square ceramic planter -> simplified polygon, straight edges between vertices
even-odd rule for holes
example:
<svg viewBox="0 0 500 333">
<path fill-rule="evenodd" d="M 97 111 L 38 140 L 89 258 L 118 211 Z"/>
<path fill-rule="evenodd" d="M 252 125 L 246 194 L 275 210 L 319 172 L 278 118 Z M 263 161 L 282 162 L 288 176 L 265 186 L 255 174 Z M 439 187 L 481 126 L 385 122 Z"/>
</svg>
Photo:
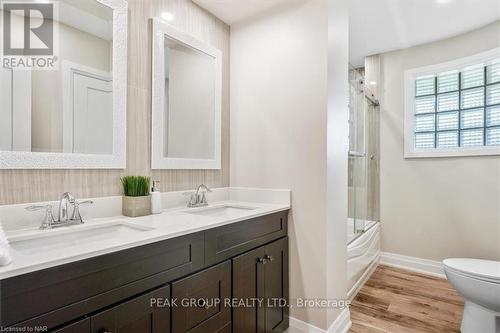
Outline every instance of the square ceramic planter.
<svg viewBox="0 0 500 333">
<path fill-rule="evenodd" d="M 149 215 L 151 214 L 151 196 L 150 195 L 146 196 L 136 197 L 122 196 L 122 215 L 130 217 L 137 217 Z"/>
</svg>

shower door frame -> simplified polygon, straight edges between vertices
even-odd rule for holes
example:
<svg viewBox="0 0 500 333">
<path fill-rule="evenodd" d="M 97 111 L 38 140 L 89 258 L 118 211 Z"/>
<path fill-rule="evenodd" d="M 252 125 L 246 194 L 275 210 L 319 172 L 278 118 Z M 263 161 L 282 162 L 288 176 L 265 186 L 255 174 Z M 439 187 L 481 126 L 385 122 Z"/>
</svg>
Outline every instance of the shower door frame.
<svg viewBox="0 0 500 333">
<path fill-rule="evenodd" d="M 350 130 L 350 139 L 355 141 L 355 149 L 359 150 L 358 138 L 359 120 L 358 113 L 361 112 L 363 122 L 362 126 L 363 136 L 362 151 L 356 151 L 349 150 L 350 170 L 353 194 L 349 193 L 349 200 L 352 200 L 353 222 L 353 239 L 348 240 L 349 242 L 353 241 L 366 231 L 366 222 L 379 221 L 379 183 L 377 179 L 379 176 L 379 135 L 378 131 L 379 127 L 379 104 L 371 92 L 364 87 L 364 80 L 359 72 L 355 70 L 356 74 L 355 80 L 350 80 L 353 88 L 356 92 L 351 100 L 350 107 L 350 117 L 355 115 L 356 119 L 349 119 L 350 127 L 356 121 L 353 133 Z M 363 183 L 364 194 L 362 200 L 364 200 L 364 216 L 361 218 L 362 213 L 358 213 L 359 196 L 361 191 L 359 186 L 356 186 L 357 179 L 356 175 L 359 159 L 363 159 L 362 167 Z M 349 149 L 353 146 L 350 140 Z M 360 112 L 360 99 L 362 109 Z"/>
</svg>

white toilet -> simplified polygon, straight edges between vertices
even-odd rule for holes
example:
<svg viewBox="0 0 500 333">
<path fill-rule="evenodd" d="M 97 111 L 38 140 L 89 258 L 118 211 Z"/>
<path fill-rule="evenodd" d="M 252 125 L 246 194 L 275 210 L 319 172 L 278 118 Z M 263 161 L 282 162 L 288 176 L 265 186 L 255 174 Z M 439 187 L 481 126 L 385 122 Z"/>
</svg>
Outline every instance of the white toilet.
<svg viewBox="0 0 500 333">
<path fill-rule="evenodd" d="M 461 328 L 461 333 L 500 333 L 500 262 L 494 261 L 475 259 L 457 259 L 447 259 L 443 261 L 446 275 L 449 281 L 464 298 L 465 302 L 465 306 Z"/>
</svg>

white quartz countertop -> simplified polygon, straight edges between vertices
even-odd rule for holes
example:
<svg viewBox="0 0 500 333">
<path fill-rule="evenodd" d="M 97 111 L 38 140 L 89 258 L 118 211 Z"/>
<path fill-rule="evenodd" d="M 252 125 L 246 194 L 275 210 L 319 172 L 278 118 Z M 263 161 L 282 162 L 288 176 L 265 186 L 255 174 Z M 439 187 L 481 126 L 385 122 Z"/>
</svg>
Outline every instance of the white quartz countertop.
<svg viewBox="0 0 500 333">
<path fill-rule="evenodd" d="M 86 220 L 85 224 L 48 230 L 40 230 L 36 228 L 6 231 L 7 237 L 11 243 L 12 264 L 0 268 L 0 279 L 7 278 L 72 262 L 168 239 L 238 222 L 245 220 L 290 209 L 290 204 L 285 202 L 263 203 L 249 201 L 227 200 L 222 200 L 210 204 L 210 207 L 233 206 L 252 209 L 240 209 L 228 216 L 220 215 L 213 216 L 189 213 L 189 211 L 199 209 L 182 207 L 166 209 L 164 213 L 135 218 L 120 216 Z M 122 223 L 144 229 L 139 232 L 118 234 L 108 237 L 104 234 L 100 237 L 73 239 L 67 236 L 81 228 L 90 229 L 107 225 L 116 225 L 116 223 Z M 26 239 L 35 238 L 41 233 L 50 234 L 51 239 L 63 238 L 67 243 L 60 248 L 52 246 L 42 247 L 34 251 L 26 251 L 20 246 L 16 246 L 16 242 L 21 242 Z"/>
</svg>

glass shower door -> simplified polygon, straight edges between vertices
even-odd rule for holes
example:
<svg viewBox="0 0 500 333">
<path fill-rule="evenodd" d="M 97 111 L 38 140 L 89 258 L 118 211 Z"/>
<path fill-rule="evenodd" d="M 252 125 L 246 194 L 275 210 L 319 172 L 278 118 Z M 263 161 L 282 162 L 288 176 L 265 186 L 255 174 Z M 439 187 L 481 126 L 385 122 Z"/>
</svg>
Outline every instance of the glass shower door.
<svg viewBox="0 0 500 333">
<path fill-rule="evenodd" d="M 366 201 L 363 199 L 366 198 L 366 142 L 365 137 L 366 133 L 366 111 L 364 97 L 363 80 L 361 74 L 356 70 L 351 70 L 350 99 L 350 110 L 349 123 L 350 127 L 349 138 L 349 222 L 348 227 L 351 233 L 350 238 L 354 237 L 364 229 L 364 223 L 366 215 Z"/>
<path fill-rule="evenodd" d="M 367 97 L 364 86 L 364 79 L 362 74 L 359 70 L 351 69 L 350 74 L 349 133 L 349 141 L 348 198 L 349 205 L 348 210 L 348 241 L 352 241 L 360 234 L 365 231 L 368 221 L 378 221 L 378 104 Z"/>
</svg>

